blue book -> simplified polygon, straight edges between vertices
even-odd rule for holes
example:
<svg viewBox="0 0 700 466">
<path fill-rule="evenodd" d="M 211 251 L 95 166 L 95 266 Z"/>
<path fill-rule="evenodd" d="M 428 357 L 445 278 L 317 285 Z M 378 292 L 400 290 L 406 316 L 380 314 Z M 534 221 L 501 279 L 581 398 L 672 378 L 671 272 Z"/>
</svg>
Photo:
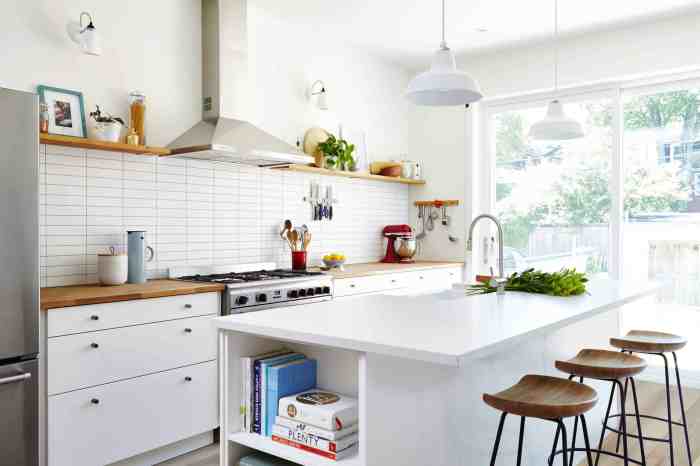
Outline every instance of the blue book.
<svg viewBox="0 0 700 466">
<path fill-rule="evenodd" d="M 272 436 L 272 430 L 278 411 L 278 404 L 280 398 L 309 390 L 316 387 L 317 373 L 317 364 L 316 360 L 310 359 L 303 359 L 266 367 L 266 386 L 267 390 L 265 412 L 265 417 L 263 423 L 264 427 L 263 431 L 265 436 Z"/>
<path fill-rule="evenodd" d="M 278 364 L 304 358 L 304 355 L 299 353 L 291 353 L 254 361 L 254 403 L 253 426 L 253 432 L 260 434 L 263 420 L 262 413 L 262 408 L 266 394 L 264 387 L 265 382 L 264 378 L 265 372 L 265 366 L 269 364 Z"/>
</svg>

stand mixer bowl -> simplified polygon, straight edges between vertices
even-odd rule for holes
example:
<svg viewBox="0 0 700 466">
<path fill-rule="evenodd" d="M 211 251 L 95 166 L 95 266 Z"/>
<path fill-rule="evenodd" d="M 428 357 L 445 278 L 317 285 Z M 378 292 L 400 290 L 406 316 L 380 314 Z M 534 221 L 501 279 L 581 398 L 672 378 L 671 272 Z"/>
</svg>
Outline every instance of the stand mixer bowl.
<svg viewBox="0 0 700 466">
<path fill-rule="evenodd" d="M 415 237 L 396 237 L 394 244 L 394 251 L 399 258 L 406 261 L 411 260 L 416 253 L 417 245 Z"/>
</svg>

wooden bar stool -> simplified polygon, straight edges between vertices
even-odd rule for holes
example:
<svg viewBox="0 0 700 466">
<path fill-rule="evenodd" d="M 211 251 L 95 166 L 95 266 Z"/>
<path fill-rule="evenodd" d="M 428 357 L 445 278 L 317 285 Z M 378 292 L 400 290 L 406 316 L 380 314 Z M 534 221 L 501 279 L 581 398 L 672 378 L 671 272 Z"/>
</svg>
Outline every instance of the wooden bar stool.
<svg viewBox="0 0 700 466">
<path fill-rule="evenodd" d="M 563 419 L 573 417 L 581 420 L 583 434 L 588 456 L 588 465 L 592 466 L 592 460 L 586 423 L 583 414 L 591 409 L 597 402 L 597 394 L 594 389 L 586 385 L 559 378 L 537 375 L 526 375 L 515 385 L 505 390 L 495 394 L 484 394 L 483 399 L 486 404 L 502 412 L 492 453 L 490 465 L 495 466 L 498 451 L 505 420 L 508 414 L 520 416 L 520 426 L 517 459 L 517 465 L 521 466 L 525 421 L 527 417 L 551 421 L 557 424 L 557 433 L 562 432 L 562 456 L 564 466 L 569 466 L 568 460 L 566 430 Z"/>
<path fill-rule="evenodd" d="M 680 336 L 661 332 L 633 330 L 623 337 L 611 338 L 611 345 L 628 353 L 639 353 L 660 356 L 664 362 L 667 412 L 667 419 L 649 415 L 641 415 L 642 418 L 665 422 L 668 426 L 668 438 L 643 437 L 644 440 L 668 443 L 670 452 L 670 465 L 674 466 L 673 425 L 682 426 L 684 431 L 689 466 L 692 466 L 692 457 L 680 378 L 676 352 L 684 347 L 688 340 Z M 671 403 L 669 367 L 669 363 L 666 353 L 671 353 L 673 358 L 680 405 L 682 422 L 673 421 Z M 630 415 L 623 411 L 622 413 L 613 417 L 623 416 L 623 418 Z"/>
<path fill-rule="evenodd" d="M 625 466 L 631 462 L 642 465 L 646 465 L 646 461 L 641 428 L 641 418 L 639 411 L 634 376 L 643 371 L 647 365 L 643 359 L 633 355 L 613 351 L 593 349 L 583 349 L 573 358 L 565 361 L 559 360 L 555 362 L 555 367 L 561 371 L 570 374 L 569 379 L 577 377 L 581 383 L 586 379 L 592 379 L 612 382 L 612 387 L 601 434 L 596 453 L 596 459 L 595 464 L 597 465 L 601 454 L 617 457 L 624 460 Z M 627 433 L 626 420 L 621 423 L 621 429 L 616 430 L 608 426 L 608 422 L 616 388 L 619 389 L 621 407 L 626 405 L 627 383 L 631 384 L 637 424 L 641 460 L 634 460 L 629 458 L 628 447 L 628 437 L 633 435 Z M 621 433 L 623 440 L 623 455 L 618 454 L 618 449 L 614 452 L 601 450 L 606 429 Z M 571 450 L 571 463 L 575 451 L 581 451 L 575 447 L 576 438 L 577 421 L 575 421 Z M 559 431 L 557 432 L 551 454 L 555 454 Z M 552 456 L 548 464 L 552 465 Z M 625 383 L 624 388 L 622 383 L 623 379 Z"/>
</svg>

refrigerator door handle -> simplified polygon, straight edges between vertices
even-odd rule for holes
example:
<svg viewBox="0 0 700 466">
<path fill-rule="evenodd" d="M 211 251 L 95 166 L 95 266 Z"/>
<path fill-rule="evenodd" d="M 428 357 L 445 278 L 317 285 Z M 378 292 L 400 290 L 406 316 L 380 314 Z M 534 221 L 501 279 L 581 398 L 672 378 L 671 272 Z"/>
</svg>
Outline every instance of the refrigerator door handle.
<svg viewBox="0 0 700 466">
<path fill-rule="evenodd" d="M 18 375 L 2 378 L 0 380 L 0 385 L 6 384 L 23 381 L 27 380 L 31 378 L 31 373 L 24 373 Z"/>
</svg>

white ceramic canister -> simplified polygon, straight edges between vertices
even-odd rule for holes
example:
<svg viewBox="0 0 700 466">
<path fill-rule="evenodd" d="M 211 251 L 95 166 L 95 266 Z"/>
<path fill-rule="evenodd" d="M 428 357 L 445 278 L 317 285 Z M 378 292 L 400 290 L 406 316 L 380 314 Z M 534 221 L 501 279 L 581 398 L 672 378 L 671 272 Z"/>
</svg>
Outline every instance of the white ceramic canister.
<svg viewBox="0 0 700 466">
<path fill-rule="evenodd" d="M 414 171 L 414 167 L 415 163 L 412 161 L 406 160 L 402 160 L 401 163 L 401 177 L 404 178 L 409 179 L 413 177 Z"/>
<path fill-rule="evenodd" d="M 98 278 L 101 285 L 120 285 L 127 282 L 128 274 L 128 256 L 125 254 L 98 254 Z"/>
</svg>

